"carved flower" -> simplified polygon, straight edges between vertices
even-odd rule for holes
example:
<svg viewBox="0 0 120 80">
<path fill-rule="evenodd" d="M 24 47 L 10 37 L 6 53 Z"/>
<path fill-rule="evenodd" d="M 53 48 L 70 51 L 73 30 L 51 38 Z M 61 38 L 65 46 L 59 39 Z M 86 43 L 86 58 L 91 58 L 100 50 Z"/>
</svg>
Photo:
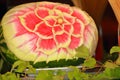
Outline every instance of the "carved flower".
<svg viewBox="0 0 120 80">
<path fill-rule="evenodd" d="M 11 33 L 13 35 L 9 35 L 9 38 L 6 38 L 6 40 L 9 40 L 8 45 L 15 54 L 15 55 L 24 60 L 28 60 L 36 62 L 41 61 L 49 61 L 63 59 L 71 59 L 75 57 L 76 53 L 75 49 L 79 47 L 83 44 L 84 44 L 88 47 L 90 47 L 96 45 L 96 42 L 95 44 L 91 43 L 96 38 L 94 34 L 96 30 L 96 28 L 93 23 L 91 25 L 91 22 L 92 20 L 86 13 L 79 9 L 74 7 L 71 7 L 65 4 L 56 3 L 48 2 L 39 2 L 37 3 L 31 3 L 18 6 L 15 8 L 14 8 L 8 12 L 9 16 L 9 17 L 6 18 L 11 20 L 8 20 L 5 28 L 9 28 L 8 29 Z M 88 38 L 90 38 L 90 42 L 89 44 Z M 12 43 L 12 47 L 11 45 Z"/>
</svg>

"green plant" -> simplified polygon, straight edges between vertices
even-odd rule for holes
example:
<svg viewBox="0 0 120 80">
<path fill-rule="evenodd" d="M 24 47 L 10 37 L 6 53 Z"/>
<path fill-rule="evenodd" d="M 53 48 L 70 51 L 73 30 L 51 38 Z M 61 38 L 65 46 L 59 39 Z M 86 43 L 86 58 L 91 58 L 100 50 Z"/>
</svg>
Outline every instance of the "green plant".
<svg viewBox="0 0 120 80">
<path fill-rule="evenodd" d="M 100 67 L 99 65 L 99 69 L 96 71 L 92 71 L 95 67 L 96 69 L 96 60 L 94 58 L 90 57 L 86 59 L 85 59 L 84 63 L 80 65 L 83 67 L 79 68 L 76 66 L 68 66 L 68 67 L 66 70 L 62 69 L 54 70 L 44 70 L 44 68 L 40 68 L 42 69 L 37 72 L 35 67 L 34 69 L 34 67 L 30 64 L 30 62 L 23 61 L 19 60 L 14 63 L 12 67 L 10 72 L 6 72 L 5 74 L 1 74 L 0 76 L 0 80 L 20 80 L 24 77 L 25 78 L 29 77 L 28 74 L 32 74 L 34 75 L 34 79 L 37 80 L 63 80 L 65 79 L 65 75 L 69 80 L 107 80 L 116 79 L 120 79 L 120 67 L 118 61 L 116 64 L 116 62 L 119 58 L 119 56 L 115 62 L 111 61 L 113 60 L 108 60 L 104 62 Z M 116 46 L 115 46 L 110 50 L 110 54 L 113 54 L 114 52 L 118 52 L 120 51 L 120 47 Z M 90 71 L 87 70 L 92 70 Z M 22 78 L 21 76 L 22 74 Z M 103 69 L 105 70 L 102 70 Z"/>
</svg>

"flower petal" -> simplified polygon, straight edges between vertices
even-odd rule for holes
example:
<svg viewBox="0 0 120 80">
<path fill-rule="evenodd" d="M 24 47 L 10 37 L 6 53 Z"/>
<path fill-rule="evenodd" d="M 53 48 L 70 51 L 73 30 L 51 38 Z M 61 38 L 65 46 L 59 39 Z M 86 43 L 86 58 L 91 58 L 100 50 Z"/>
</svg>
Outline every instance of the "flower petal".
<svg viewBox="0 0 120 80">
<path fill-rule="evenodd" d="M 56 6 L 56 9 L 61 11 L 62 12 L 69 13 L 69 15 L 72 11 L 71 8 L 67 5 L 63 6 L 65 5 L 60 5 Z"/>
<path fill-rule="evenodd" d="M 56 21 L 55 18 L 54 20 L 52 16 L 49 16 L 45 18 L 46 22 L 46 24 L 47 24 L 53 27 L 55 25 Z"/>
<path fill-rule="evenodd" d="M 43 7 L 38 7 L 40 8 L 36 8 L 35 11 L 36 15 L 41 18 L 43 19 L 44 18 L 49 15 L 48 9 L 47 9 Z"/>
<path fill-rule="evenodd" d="M 52 37 L 53 35 L 52 28 L 48 26 L 45 22 L 43 22 L 35 26 L 37 27 L 35 31 L 38 35 L 42 35 L 44 37 Z"/>
<path fill-rule="evenodd" d="M 78 47 L 79 45 L 80 47 L 80 45 L 82 42 L 81 43 L 82 39 L 80 38 L 76 38 L 78 37 L 71 36 L 71 41 L 69 47 L 70 49 L 74 49 Z"/>
<path fill-rule="evenodd" d="M 77 18 L 75 22 L 73 25 L 73 30 L 74 28 L 73 34 L 75 35 L 79 34 L 77 35 L 82 34 L 83 35 L 84 26 L 81 21 L 80 22 Z"/>
<path fill-rule="evenodd" d="M 73 24 L 75 21 L 75 17 L 74 17 L 69 14 L 64 13 L 64 19 L 68 21 L 69 23 Z"/>
<path fill-rule="evenodd" d="M 47 2 L 39 2 L 41 3 L 37 6 L 41 7 L 45 8 L 44 7 L 49 9 L 53 9 L 54 8 L 56 4 L 55 3 Z"/>
<path fill-rule="evenodd" d="M 72 28 L 70 24 L 64 24 L 64 30 L 68 33 L 70 34 L 72 32 Z"/>
<path fill-rule="evenodd" d="M 58 44 L 65 43 L 68 41 L 69 37 L 69 35 L 65 33 L 64 33 L 60 35 L 56 35 L 56 39 L 58 43 Z"/>
<path fill-rule="evenodd" d="M 54 34 L 61 34 L 62 31 L 63 33 L 61 26 L 60 25 L 56 25 L 55 27 L 54 25 Z"/>
<path fill-rule="evenodd" d="M 56 41 L 55 43 L 54 39 L 41 39 L 38 44 L 39 48 L 46 50 L 50 50 L 55 48 L 56 46 Z"/>
<path fill-rule="evenodd" d="M 86 12 L 84 12 L 78 8 L 77 10 L 77 8 L 73 8 L 73 11 L 72 16 L 76 17 L 78 19 L 84 23 L 84 24 L 88 24 L 89 22 L 89 18 L 87 17 L 89 17 Z"/>
<path fill-rule="evenodd" d="M 24 27 L 29 31 L 33 31 L 35 29 L 35 25 L 41 22 L 42 20 L 36 16 L 34 12 L 32 11 L 30 12 L 29 12 L 22 16 L 19 16 L 21 22 Z"/>
<path fill-rule="evenodd" d="M 28 32 L 25 28 L 21 23 L 18 17 L 14 17 L 16 18 L 11 22 L 9 23 L 13 23 L 14 21 L 15 25 L 14 23 L 15 33 L 14 37 L 17 37 L 22 35 Z"/>
</svg>

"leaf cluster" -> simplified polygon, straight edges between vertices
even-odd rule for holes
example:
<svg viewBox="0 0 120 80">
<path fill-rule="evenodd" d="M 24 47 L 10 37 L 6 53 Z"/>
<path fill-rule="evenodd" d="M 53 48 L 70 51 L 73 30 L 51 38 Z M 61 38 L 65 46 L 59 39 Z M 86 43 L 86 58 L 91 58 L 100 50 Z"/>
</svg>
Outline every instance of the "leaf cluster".
<svg viewBox="0 0 120 80">
<path fill-rule="evenodd" d="M 34 78 L 36 80 L 107 80 L 116 79 L 120 79 L 120 67 L 119 60 L 120 62 L 119 58 L 120 58 L 118 55 L 118 59 L 114 62 L 110 60 L 108 60 L 104 63 L 102 63 L 102 65 L 97 68 L 100 68 L 96 71 L 94 71 L 94 68 L 96 68 L 96 64 L 97 62 L 93 57 L 89 57 L 87 53 L 87 50 L 86 52 L 85 50 L 86 54 L 82 56 L 85 57 L 84 63 L 83 63 L 81 68 L 79 68 L 76 66 L 70 66 L 66 69 L 64 70 L 60 69 L 54 70 L 38 70 L 37 72 L 36 68 L 33 67 L 30 63 L 31 62 L 23 61 L 19 60 L 15 62 L 12 66 L 11 71 L 7 72 L 4 74 L 0 74 L 0 80 L 22 80 L 22 78 L 32 77 L 29 75 L 33 75 L 32 78 Z M 116 46 L 115 46 L 110 50 L 110 54 L 112 54 L 116 52 L 120 52 L 120 47 Z M 90 70 L 92 71 L 87 71 Z M 102 70 L 103 69 L 105 70 Z"/>
</svg>

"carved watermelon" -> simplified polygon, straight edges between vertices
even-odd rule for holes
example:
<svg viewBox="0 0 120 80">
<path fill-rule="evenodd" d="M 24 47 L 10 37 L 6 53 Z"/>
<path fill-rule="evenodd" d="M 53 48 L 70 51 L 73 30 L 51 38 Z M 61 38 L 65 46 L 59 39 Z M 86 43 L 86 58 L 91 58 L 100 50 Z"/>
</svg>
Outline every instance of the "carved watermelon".
<svg viewBox="0 0 120 80">
<path fill-rule="evenodd" d="M 79 58 L 75 55 L 78 54 L 80 54 L 75 50 L 78 48 L 82 45 L 84 45 L 89 49 L 90 55 L 93 55 L 95 51 L 98 39 L 98 32 L 95 24 L 92 18 L 85 12 L 78 8 L 74 7 L 70 7 L 69 5 L 65 4 L 49 2 L 32 2 L 34 3 L 29 3 L 17 6 L 7 12 L 4 16 L 1 23 L 3 30 L 3 34 L 7 45 L 10 50 L 20 59 L 26 61 L 40 62 L 45 61 L 47 62 L 57 60 L 66 59 L 70 59 Z"/>
</svg>

